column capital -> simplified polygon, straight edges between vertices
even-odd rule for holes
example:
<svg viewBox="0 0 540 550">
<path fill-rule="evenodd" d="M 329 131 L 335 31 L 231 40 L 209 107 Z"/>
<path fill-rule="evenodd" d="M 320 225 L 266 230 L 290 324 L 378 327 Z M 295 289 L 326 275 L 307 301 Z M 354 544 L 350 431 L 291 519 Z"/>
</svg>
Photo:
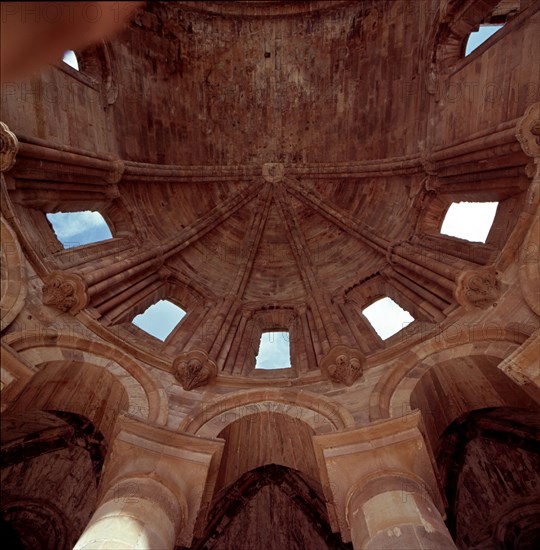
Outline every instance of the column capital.
<svg viewBox="0 0 540 550">
<path fill-rule="evenodd" d="M 518 348 L 499 364 L 497 368 L 503 372 L 508 376 L 516 383 L 521 386 L 525 386 L 529 385 L 533 386 L 540 387 L 540 367 L 538 364 L 538 351 L 540 344 L 540 329 L 535 330 L 526 341 L 521 344 Z"/>
<path fill-rule="evenodd" d="M 435 462 L 422 434 L 423 426 L 420 411 L 415 411 L 405 416 L 374 423 L 364 427 L 335 433 L 312 436 L 324 490 L 327 499 L 329 516 L 334 530 L 340 530 L 344 541 L 351 541 L 351 528 L 348 516 L 348 507 L 352 498 L 356 498 L 379 480 L 392 480 L 392 485 L 388 490 L 395 491 L 396 478 L 404 494 L 412 488 L 417 491 L 419 487 L 429 497 L 442 514 L 444 505 L 440 492 L 438 480 L 434 472 Z"/>
<path fill-rule="evenodd" d="M 112 487 L 122 487 L 129 492 L 128 496 L 137 498 L 138 481 L 141 485 L 141 499 L 145 496 L 146 479 L 151 484 L 158 481 L 177 501 L 183 514 L 182 523 L 183 527 L 175 544 L 190 547 L 196 521 L 205 521 L 206 512 L 210 503 L 219 469 L 219 464 L 224 444 L 222 440 L 198 437 L 188 434 L 170 431 L 162 427 L 150 425 L 123 415 L 118 421 L 111 450 L 108 455 L 100 490 L 100 501 L 106 498 Z"/>
</svg>

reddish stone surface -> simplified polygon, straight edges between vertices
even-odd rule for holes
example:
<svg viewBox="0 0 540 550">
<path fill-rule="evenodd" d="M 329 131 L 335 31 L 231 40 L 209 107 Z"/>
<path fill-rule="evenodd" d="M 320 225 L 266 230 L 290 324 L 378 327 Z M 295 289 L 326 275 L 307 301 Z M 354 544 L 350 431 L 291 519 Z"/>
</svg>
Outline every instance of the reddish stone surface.
<svg viewBox="0 0 540 550">
<path fill-rule="evenodd" d="M 337 547 L 344 545 L 445 548 L 508 545 L 524 548 L 538 540 L 535 467 L 537 460 L 535 416 L 540 403 L 539 336 L 539 50 L 540 5 L 536 0 L 302 1 L 158 2 L 142 7 L 121 34 L 77 52 L 80 72 L 60 63 L 26 79 L 2 82 L 2 405 L 13 420 L 2 446 L 10 507 L 3 510 L 13 536 L 36 548 L 62 548 L 97 540 L 104 549 L 119 540 L 133 546 L 138 537 L 172 548 Z M 462 201 L 500 202 L 486 243 L 471 242 L 439 233 L 450 204 Z M 100 211 L 114 238 L 65 250 L 46 218 L 47 212 Z M 49 410 L 81 417 L 108 444 L 103 473 L 95 465 L 94 446 L 65 426 L 33 425 L 27 444 L 15 445 L 24 414 L 47 415 Z M 136 327 L 131 320 L 162 298 L 180 305 L 188 314 L 163 342 Z M 415 321 L 384 341 L 361 311 L 385 295 L 410 312 Z M 254 368 L 263 332 L 289 331 L 291 368 L 266 371 Z M 482 23 L 506 22 L 506 26 L 470 56 L 462 56 L 466 37 Z M 54 509 L 44 504 L 41 482 L 49 482 Z M 72 475 L 81 481 L 71 492 L 61 478 Z M 41 539 L 30 534 L 39 516 Z"/>
</svg>

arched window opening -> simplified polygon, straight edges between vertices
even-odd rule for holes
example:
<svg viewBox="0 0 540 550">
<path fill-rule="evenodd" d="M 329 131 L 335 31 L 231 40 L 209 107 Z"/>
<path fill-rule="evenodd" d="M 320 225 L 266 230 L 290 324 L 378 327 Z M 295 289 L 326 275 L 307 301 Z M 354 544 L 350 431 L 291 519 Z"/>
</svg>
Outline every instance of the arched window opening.
<svg viewBox="0 0 540 550">
<path fill-rule="evenodd" d="M 527 3 L 520 0 L 501 0 L 488 14 L 484 16 L 477 29 L 469 34 L 466 41 L 464 54 L 466 58 L 469 55 L 496 33 L 508 22 L 516 16 L 521 11 L 527 7 Z"/>
<path fill-rule="evenodd" d="M 256 360 L 255 369 L 271 370 L 287 368 L 291 368 L 290 353 L 290 340 L 288 331 L 267 331 L 262 333 L 259 346 L 259 351 Z"/>
<path fill-rule="evenodd" d="M 494 220 L 499 202 L 454 202 L 450 206 L 444 219 L 440 232 L 442 234 L 463 239 L 474 242 L 480 242 L 485 243 Z"/>
<path fill-rule="evenodd" d="M 102 241 L 112 238 L 112 234 L 104 218 L 99 212 L 91 211 L 80 211 L 78 212 L 69 212 L 47 213 L 46 218 L 50 223 L 57 238 L 66 249 Z"/>
<path fill-rule="evenodd" d="M 465 53 L 465 58 L 469 55 L 503 27 L 505 24 L 484 24 L 479 26 L 478 30 L 470 33 L 468 37 L 466 42 Z"/>
<path fill-rule="evenodd" d="M 80 70 L 79 67 L 79 63 L 76 55 L 74 51 L 73 50 L 69 50 L 64 53 L 63 58 L 63 62 L 65 63 L 74 69 L 78 71 Z"/>
<path fill-rule="evenodd" d="M 132 322 L 135 325 L 146 332 L 164 342 L 166 339 L 186 314 L 184 310 L 175 304 L 167 300 L 160 300 L 135 317 Z"/>
<path fill-rule="evenodd" d="M 389 297 L 384 297 L 371 304 L 362 311 L 363 314 L 368 320 L 381 339 L 385 340 L 392 336 L 403 329 L 409 324 L 415 320 L 410 313 L 402 308 Z"/>
</svg>

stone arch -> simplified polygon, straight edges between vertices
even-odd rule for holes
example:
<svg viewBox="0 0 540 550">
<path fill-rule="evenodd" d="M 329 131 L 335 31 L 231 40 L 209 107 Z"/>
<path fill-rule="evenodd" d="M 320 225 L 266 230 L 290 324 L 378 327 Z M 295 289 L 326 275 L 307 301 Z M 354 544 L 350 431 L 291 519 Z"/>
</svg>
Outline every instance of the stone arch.
<svg viewBox="0 0 540 550">
<path fill-rule="evenodd" d="M 416 304 L 408 300 L 400 293 L 395 290 L 388 278 L 384 275 L 379 274 L 363 282 L 356 284 L 345 292 L 346 299 L 350 300 L 356 307 L 358 314 L 365 318 L 365 322 L 371 327 L 371 324 L 363 314 L 363 310 L 383 298 L 390 298 L 401 307 L 412 313 L 415 318 L 423 319 L 423 316 Z"/>
<path fill-rule="evenodd" d="M 92 80 L 94 84 L 100 86 L 103 92 L 104 99 L 106 100 L 106 107 L 115 103 L 118 97 L 119 90 L 116 76 L 112 49 L 107 41 L 102 41 L 86 48 L 75 52 L 79 65 L 79 70 Z"/>
<path fill-rule="evenodd" d="M 209 511 L 209 521 L 196 534 L 192 548 L 204 548 L 218 544 L 230 537 L 235 537 L 237 532 L 241 529 L 242 539 L 237 546 L 243 548 L 252 548 L 256 547 L 271 548 L 278 540 L 283 548 L 326 548 L 332 550 L 353 548 L 348 544 L 344 544 L 338 534 L 332 532 L 322 488 L 317 483 L 307 479 L 300 471 L 274 464 L 256 468 L 245 473 L 235 482 L 216 493 Z M 265 514 L 267 519 L 259 525 L 251 519 L 253 512 Z M 275 509 L 270 512 L 268 504 L 273 504 Z M 298 529 L 301 524 L 304 528 Z"/>
<path fill-rule="evenodd" d="M 12 548 L 57 548 L 61 550 L 72 548 L 91 515 L 97 501 L 98 487 L 107 448 L 103 435 L 88 419 L 76 414 L 53 411 L 35 410 L 2 415 L 2 474 L 3 496 L 0 509 L 4 528 L 11 531 Z"/>
<path fill-rule="evenodd" d="M 0 306 L 1 312 L 0 329 L 3 330 L 9 326 L 23 308 L 27 292 L 27 288 L 24 280 L 25 274 L 24 261 L 21 248 L 15 234 L 3 216 L 1 216 L 1 276 L 2 284 Z"/>
<path fill-rule="evenodd" d="M 10 407 L 9 412 L 38 411 L 62 411 L 76 413 L 90 420 L 104 435 L 106 439 L 110 442 L 118 414 L 129 411 L 129 399 L 126 389 L 118 379 L 110 372 L 100 366 L 86 362 L 79 362 L 72 360 L 52 361 L 41 364 L 39 372 L 35 374 L 19 395 L 15 403 Z M 133 411 L 134 414 L 141 411 Z"/>
<path fill-rule="evenodd" d="M 425 432 L 435 451 L 441 434 L 454 420 L 472 411 L 495 407 L 521 407 L 525 409 L 540 411 L 540 392 L 537 392 L 537 401 L 503 372 L 498 367 L 500 360 L 496 353 L 489 352 L 481 355 L 457 354 L 453 357 L 448 354 L 439 354 L 432 358 L 434 365 L 420 376 L 411 393 L 406 408 L 410 410 L 419 409 L 422 413 Z"/>
<path fill-rule="evenodd" d="M 312 441 L 314 431 L 312 427 L 301 419 L 277 412 L 261 412 L 240 417 L 224 427 L 217 436 L 225 441 L 219 472 L 216 481 L 216 492 L 231 485 L 247 472 L 255 469 L 273 464 L 302 472 L 305 477 L 319 486 L 321 481 Z M 251 452 L 238 454 L 238 448 L 250 448 Z M 300 454 L 297 449 L 303 449 Z"/>
<path fill-rule="evenodd" d="M 236 392 L 220 398 L 207 405 L 201 406 L 191 415 L 185 418 L 179 429 L 186 432 L 206 437 L 217 437 L 223 428 L 240 418 L 254 414 L 265 412 L 281 413 L 303 421 L 307 424 L 317 433 L 321 433 L 354 427 L 355 423 L 353 418 L 349 411 L 329 398 L 304 391 L 263 389 L 257 390 Z"/>
<path fill-rule="evenodd" d="M 438 15 L 438 24 L 434 26 L 432 32 L 428 38 L 428 43 L 430 47 L 430 54 L 429 61 L 436 71 L 443 71 L 453 66 L 462 56 L 464 52 L 464 42 L 469 35 L 481 22 L 485 16 L 489 14 L 492 9 L 496 7 L 500 0 L 485 0 L 481 3 L 469 0 L 449 0 L 440 3 Z"/>
<path fill-rule="evenodd" d="M 440 480 L 446 495 L 447 505 L 447 525 L 458 547 L 529 548 L 538 547 L 532 542 L 540 540 L 540 508 L 537 497 L 540 486 L 540 447 L 538 440 L 540 433 L 540 416 L 538 412 L 516 407 L 496 407 L 473 410 L 458 417 L 441 434 L 436 451 L 436 457 Z M 474 506 L 469 505 L 474 499 Z"/>
<path fill-rule="evenodd" d="M 411 351 L 404 355 L 396 362 L 396 366 L 381 378 L 373 390 L 370 397 L 370 419 L 375 420 L 405 415 L 410 408 L 410 397 L 420 377 L 439 362 L 472 355 L 487 355 L 497 358 L 500 363 L 521 346 L 527 339 L 527 334 L 523 332 L 523 327 L 516 326 L 515 331 L 492 323 L 457 323 L 447 327 L 433 338 L 431 344 L 416 352 Z"/>
<path fill-rule="evenodd" d="M 81 337 L 57 332 L 53 335 L 42 334 L 31 336 L 22 332 L 9 334 L 5 340 L 21 357 L 25 361 L 41 369 L 51 369 L 51 373 L 74 364 L 81 369 L 96 372 L 95 369 L 107 371 L 110 377 L 109 381 L 120 384 L 127 396 L 127 412 L 141 419 L 161 425 L 166 423 L 168 412 L 168 404 L 165 391 L 158 382 L 138 363 L 119 349 L 108 344 L 87 340 Z M 31 387 L 38 373 L 28 382 Z M 43 381 L 49 374 L 43 374 Z"/>
</svg>

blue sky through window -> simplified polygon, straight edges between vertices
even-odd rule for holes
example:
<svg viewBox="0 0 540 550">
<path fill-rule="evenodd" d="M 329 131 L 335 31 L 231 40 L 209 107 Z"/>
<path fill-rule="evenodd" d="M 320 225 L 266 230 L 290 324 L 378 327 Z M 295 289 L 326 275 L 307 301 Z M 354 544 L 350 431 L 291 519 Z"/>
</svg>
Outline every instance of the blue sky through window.
<svg viewBox="0 0 540 550">
<path fill-rule="evenodd" d="M 380 337 L 384 340 L 397 333 L 414 320 L 410 313 L 402 308 L 388 297 L 384 297 L 371 304 L 362 311 L 363 314 L 368 320 Z"/>
<path fill-rule="evenodd" d="M 144 312 L 138 315 L 133 319 L 132 323 L 146 332 L 159 339 L 164 341 L 167 337 L 186 314 L 184 310 L 167 300 L 160 300 L 151 306 Z"/>
<path fill-rule="evenodd" d="M 465 56 L 467 56 L 471 53 L 487 40 L 505 25 L 484 25 L 480 26 L 479 30 L 470 34 L 466 45 Z"/>
<path fill-rule="evenodd" d="M 290 368 L 290 354 L 289 333 L 285 331 L 274 331 L 270 332 L 264 332 L 261 337 L 259 352 L 256 361 L 255 368 L 268 370 L 286 368 Z"/>
<path fill-rule="evenodd" d="M 69 50 L 64 53 L 63 58 L 63 62 L 67 64 L 77 71 L 79 71 L 79 67 L 77 58 L 75 54 L 72 50 Z"/>
<path fill-rule="evenodd" d="M 474 242 L 480 242 L 485 243 L 495 217 L 498 204 L 498 202 L 460 202 L 451 204 L 444 219 L 441 229 L 441 233 L 450 236 L 456 237 Z"/>
<path fill-rule="evenodd" d="M 58 239 L 66 249 L 84 245 L 105 240 L 112 238 L 111 232 L 107 224 L 99 212 L 91 211 L 82 211 L 80 212 L 68 212 L 50 213 L 46 214 L 47 219 L 49 220 Z"/>
</svg>

